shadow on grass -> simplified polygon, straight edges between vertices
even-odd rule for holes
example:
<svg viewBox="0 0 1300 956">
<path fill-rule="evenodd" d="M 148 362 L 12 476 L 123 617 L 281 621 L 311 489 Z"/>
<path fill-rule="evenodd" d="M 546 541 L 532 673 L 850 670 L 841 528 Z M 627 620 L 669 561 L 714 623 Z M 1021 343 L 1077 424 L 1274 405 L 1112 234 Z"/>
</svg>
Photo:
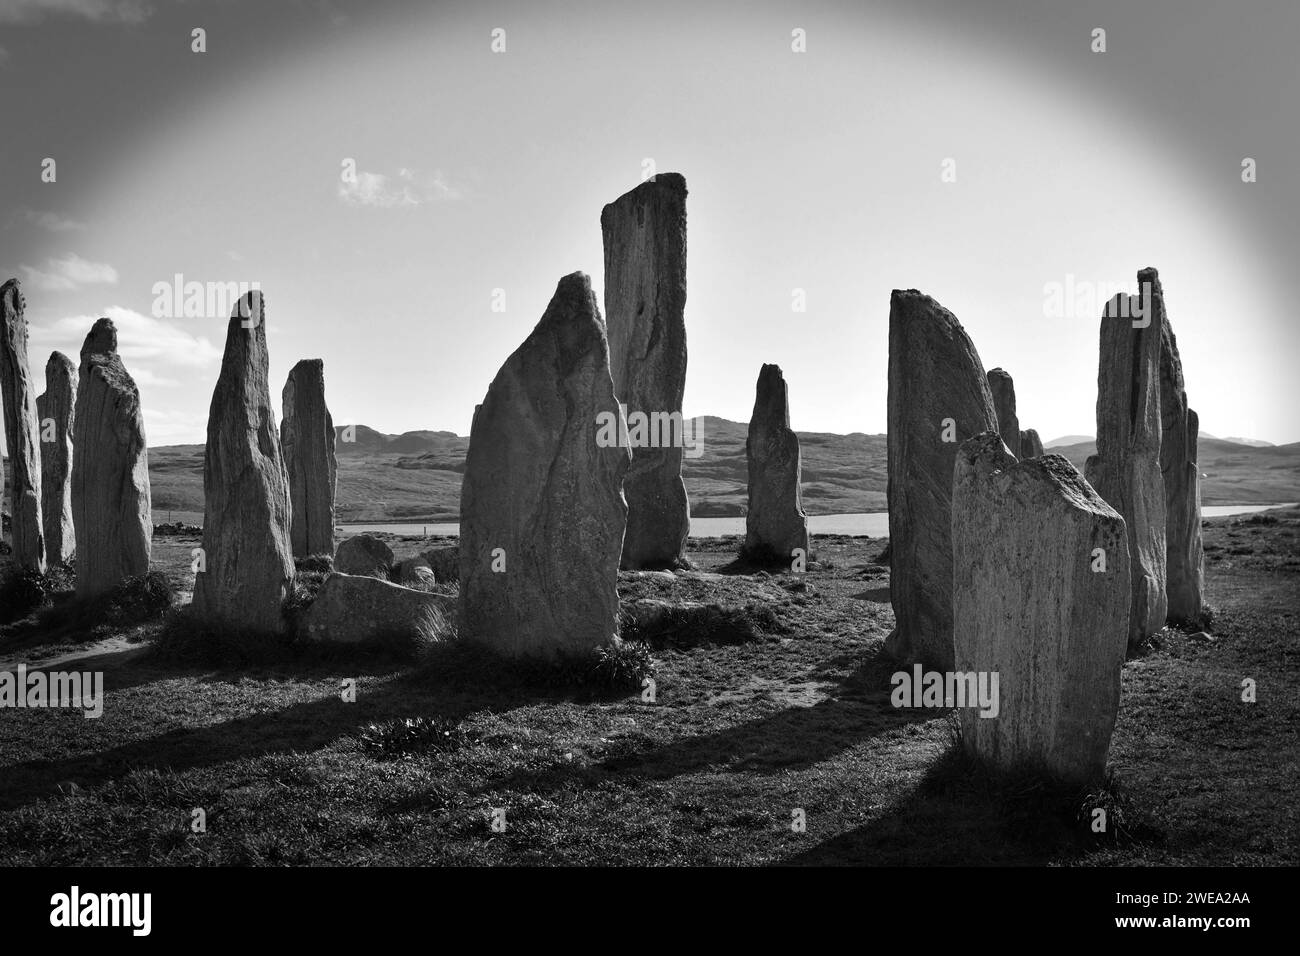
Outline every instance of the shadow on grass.
<svg viewBox="0 0 1300 956">
<path fill-rule="evenodd" d="M 1090 852 L 1137 844 L 1157 846 L 1165 839 L 1148 811 L 1137 806 L 1112 774 L 1093 788 L 1062 784 L 1029 768 L 1000 773 L 968 757 L 956 735 L 903 804 L 868 824 L 825 841 L 785 861 L 781 865 L 983 866 L 998 865 L 1041 865 L 1084 856 Z M 1097 832 L 1098 810 L 1105 811 L 1105 830 Z"/>
</svg>

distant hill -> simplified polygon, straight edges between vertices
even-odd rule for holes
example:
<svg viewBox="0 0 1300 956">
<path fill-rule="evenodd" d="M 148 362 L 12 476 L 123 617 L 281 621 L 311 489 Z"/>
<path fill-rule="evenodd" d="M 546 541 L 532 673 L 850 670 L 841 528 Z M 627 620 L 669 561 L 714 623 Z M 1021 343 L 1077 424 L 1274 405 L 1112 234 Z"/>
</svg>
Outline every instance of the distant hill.
<svg viewBox="0 0 1300 956">
<path fill-rule="evenodd" d="M 1277 447 L 1272 443 L 1256 439 L 1249 439 L 1237 437 L 1229 437 L 1222 440 L 1226 442 L 1260 448 Z"/>
<path fill-rule="evenodd" d="M 343 521 L 449 521 L 458 518 L 460 489 L 468 438 L 444 431 L 417 431 L 391 436 L 358 424 L 350 442 L 338 442 L 338 513 Z M 886 435 L 801 433 L 803 502 L 808 514 L 878 511 L 886 509 Z M 1300 444 L 1256 447 L 1207 437 L 1200 442 L 1203 505 L 1300 501 Z M 705 416 L 702 457 L 684 459 L 684 477 L 694 516 L 743 515 L 747 499 L 746 424 Z M 166 520 L 165 512 L 202 512 L 203 445 L 157 447 L 149 450 L 155 520 Z M 1096 445 L 1091 437 L 1066 436 L 1080 441 L 1051 445 L 1051 452 L 1065 456 L 1081 470 Z"/>
<path fill-rule="evenodd" d="M 1044 443 L 1044 450 L 1053 449 L 1060 446 L 1065 446 L 1079 444 L 1085 442 L 1094 441 L 1093 436 L 1087 435 L 1066 435 Z"/>
</svg>

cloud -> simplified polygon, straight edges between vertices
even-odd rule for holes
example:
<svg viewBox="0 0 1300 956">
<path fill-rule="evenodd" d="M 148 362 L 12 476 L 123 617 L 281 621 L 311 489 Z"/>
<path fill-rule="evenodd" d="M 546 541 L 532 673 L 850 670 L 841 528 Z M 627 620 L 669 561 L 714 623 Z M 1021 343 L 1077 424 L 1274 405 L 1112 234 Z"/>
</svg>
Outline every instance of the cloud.
<svg viewBox="0 0 1300 956">
<path fill-rule="evenodd" d="M 0 46 L 0 67 L 3 67 L 7 63 L 10 58 L 9 52 L 4 48 Z"/>
<path fill-rule="evenodd" d="M 39 291 L 70 291 L 84 285 L 95 284 L 117 284 L 118 278 L 116 270 L 108 264 L 90 262 L 70 252 L 68 256 L 61 258 L 50 257 L 41 269 L 24 265 L 20 267 L 25 276 L 24 283 Z"/>
<path fill-rule="evenodd" d="M 0 7 L 0 23 L 21 24 L 38 23 L 50 15 L 76 17 L 99 23 L 141 23 L 154 12 L 147 0 L 4 0 Z"/>
<path fill-rule="evenodd" d="M 87 228 L 86 223 L 64 218 L 53 212 L 42 212 L 34 210 L 26 210 L 25 217 L 28 222 L 48 231 L 55 232 L 61 232 L 83 230 Z"/>
<path fill-rule="evenodd" d="M 196 373 L 219 367 L 223 352 L 208 337 L 193 334 L 187 326 L 193 326 L 193 320 L 159 319 L 119 306 L 110 306 L 102 314 L 113 321 L 118 333 L 118 350 L 129 372 L 140 387 L 192 387 L 196 380 Z M 58 349 L 73 358 L 79 355 L 81 344 L 99 315 L 81 315 L 60 319 L 50 324 L 32 325 L 30 335 L 33 352 Z M 223 322 L 220 327 L 224 335 L 225 326 Z"/>
<path fill-rule="evenodd" d="M 403 168 L 393 177 L 378 173 L 356 171 L 353 182 L 341 181 L 338 187 L 338 197 L 347 204 L 381 208 L 412 207 L 435 202 L 459 200 L 463 197 L 462 191 L 448 182 L 441 171 L 435 170 L 429 173 Z"/>
</svg>

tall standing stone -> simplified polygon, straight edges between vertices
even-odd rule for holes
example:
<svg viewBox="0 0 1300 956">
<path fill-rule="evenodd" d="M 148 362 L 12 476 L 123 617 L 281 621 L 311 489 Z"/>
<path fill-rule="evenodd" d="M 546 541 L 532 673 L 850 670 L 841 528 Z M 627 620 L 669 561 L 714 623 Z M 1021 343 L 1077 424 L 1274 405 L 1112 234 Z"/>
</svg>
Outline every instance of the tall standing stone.
<svg viewBox="0 0 1300 956">
<path fill-rule="evenodd" d="M 940 670 L 951 670 L 953 658 L 951 497 L 953 469 L 961 441 L 985 432 L 998 432 L 997 416 L 982 363 L 969 337 L 953 315 L 933 299 L 915 290 L 895 290 L 891 295 L 888 373 L 888 501 L 891 559 L 891 599 L 897 625 L 886 640 L 886 651 L 903 662 L 919 662 Z"/>
<path fill-rule="evenodd" d="M 254 632 L 278 632 L 283 629 L 282 606 L 295 572 L 290 537 L 291 509 L 287 481 L 269 388 L 264 301 L 261 292 L 250 292 L 241 299 L 229 321 L 222 365 L 210 405 L 205 453 L 205 512 L 203 534 L 203 568 L 195 576 L 193 611 L 201 618 L 218 626 Z"/>
<path fill-rule="evenodd" d="M 1189 408 L 1180 356 L 1172 327 L 1167 318 L 1162 328 L 1160 364 L 1161 441 L 1160 464 L 1164 483 L 1166 524 L 1167 617 L 1172 621 L 1200 626 L 1203 607 L 1203 558 L 1198 453 L 1199 422 L 1196 413 Z"/>
<path fill-rule="evenodd" d="M 630 423 L 637 414 L 675 416 L 680 427 L 687 361 L 684 309 L 686 298 L 686 183 L 679 173 L 661 173 L 604 207 L 601 218 L 605 272 L 605 305 L 611 369 L 616 394 L 625 407 Z M 689 508 L 681 471 L 683 448 L 678 440 L 667 447 L 634 447 L 625 486 L 629 515 L 621 565 L 629 569 L 667 567 L 684 563 L 684 549 L 689 530 Z"/>
<path fill-rule="evenodd" d="M 3 406 L 4 425 L 10 468 L 12 538 L 14 559 L 21 567 L 41 572 L 45 571 L 45 550 L 41 510 L 41 475 L 36 387 L 30 372 L 27 347 L 28 329 L 25 313 L 25 301 L 18 279 L 9 279 L 0 289 L 0 402 Z"/>
<path fill-rule="evenodd" d="M 779 365 L 763 364 L 756 386 L 756 399 L 748 430 L 746 448 L 748 471 L 748 501 L 745 550 L 753 558 L 768 558 L 790 566 L 798 549 L 806 560 L 809 552 L 807 518 L 802 509 L 800 484 L 801 458 L 798 435 L 790 428 L 787 386 Z"/>
<path fill-rule="evenodd" d="M 66 564 L 75 552 L 76 544 L 73 519 L 71 471 L 73 452 L 77 366 L 63 353 L 56 351 L 51 354 L 45 369 L 46 391 L 37 397 L 37 405 L 41 437 L 42 513 L 47 564 L 51 566 Z"/>
<path fill-rule="evenodd" d="M 294 557 L 334 553 L 335 490 L 337 469 L 335 448 L 336 436 L 331 416 L 325 401 L 323 370 L 323 360 L 305 359 L 298 362 L 290 372 L 282 393 L 283 415 L 280 434 L 285 467 L 289 484 L 292 517 L 291 534 Z"/>
<path fill-rule="evenodd" d="M 1020 457 L 1024 459 L 1042 457 L 1044 453 L 1044 448 L 1038 432 L 1034 428 L 1020 431 L 1020 446 L 1021 450 Z"/>
<path fill-rule="evenodd" d="M 1139 295 L 1117 295 L 1108 304 L 1101 322 L 1097 409 L 1097 452 L 1084 463 L 1087 481 L 1126 521 L 1133 591 L 1129 636 L 1134 645 L 1164 627 L 1166 616 L 1166 514 L 1163 476 L 1161 470 L 1161 426 L 1160 359 L 1165 313 L 1161 287 L 1156 269 L 1144 269 L 1138 273 Z"/>
<path fill-rule="evenodd" d="M 474 416 L 462 487 L 460 553 L 461 634 L 507 655 L 549 657 L 584 654 L 611 641 L 618 633 L 617 573 L 628 510 L 621 490 L 631 455 L 618 438 L 622 422 L 609 370 L 605 331 L 588 277 L 580 272 L 562 278 L 539 324 L 500 369 Z"/>
<path fill-rule="evenodd" d="M 1002 368 L 995 368 L 986 374 L 998 422 L 998 431 L 1007 447 L 1017 458 L 1024 457 L 1020 446 L 1021 432 L 1018 417 L 1014 382 L 1011 375 Z"/>
<path fill-rule="evenodd" d="M 76 546 L 76 593 L 79 598 L 89 598 L 113 589 L 124 580 L 148 572 L 153 532 L 146 435 L 138 390 L 117 352 L 117 333 L 112 321 L 103 317 L 94 324 L 81 349 L 79 377 L 74 414 L 72 470 L 72 509 Z"/>
<path fill-rule="evenodd" d="M 968 752 L 1000 768 L 1035 767 L 1072 783 L 1092 783 L 1103 777 L 1110 740 L 1117 717 L 1131 597 L 1125 522 L 1062 456 L 1050 455 L 1017 463 L 997 435 L 986 434 L 963 443 L 954 470 L 952 513 L 954 565 L 953 595 L 955 671 L 998 676 L 997 709 L 981 712 L 967 704 L 959 710 L 963 743 Z M 1097 560 L 1099 550 L 1108 556 L 1104 565 Z"/>
</svg>

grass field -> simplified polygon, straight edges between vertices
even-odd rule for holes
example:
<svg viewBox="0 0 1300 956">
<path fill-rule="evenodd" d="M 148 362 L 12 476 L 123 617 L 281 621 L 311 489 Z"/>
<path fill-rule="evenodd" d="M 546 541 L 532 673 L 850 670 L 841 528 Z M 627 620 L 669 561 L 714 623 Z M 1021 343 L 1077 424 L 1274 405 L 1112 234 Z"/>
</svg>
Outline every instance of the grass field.
<svg viewBox="0 0 1300 956">
<path fill-rule="evenodd" d="M 0 629 L 3 665 L 53 663 L 58 669 L 102 670 L 108 690 L 103 718 L 87 720 L 76 710 L 0 710 L 0 863 L 7 864 L 1085 864 L 1300 864 L 1300 757 L 1296 732 L 1300 715 L 1300 510 L 1241 519 L 1211 519 L 1206 529 L 1208 599 L 1216 611 L 1211 643 L 1170 631 L 1124 669 L 1121 711 L 1111 753 L 1113 784 L 1101 795 L 1046 793 L 1032 781 L 995 779 L 969 771 L 954 748 L 951 712 L 895 710 L 881 643 L 893 624 L 882 539 L 818 538 L 818 561 L 805 576 L 717 573 L 732 560 L 737 540 L 692 540 L 690 556 L 702 573 L 622 579 L 622 600 L 652 597 L 719 604 L 733 626 L 706 633 L 686 627 L 655 640 L 655 703 L 634 692 L 565 691 L 492 668 L 452 644 L 413 662 L 375 657 L 291 659 L 240 669 L 171 664 L 153 644 L 162 624 L 53 634 L 33 619 Z M 189 538 L 156 538 L 155 563 L 180 588 L 189 587 Z M 369 728 L 417 718 L 430 720 L 436 732 L 399 734 Z M 1097 804 L 1111 810 L 1109 833 L 1095 836 L 1080 821 Z M 424 547 L 416 539 L 393 539 L 399 558 Z M 1257 703 L 1241 702 L 1241 681 L 1257 680 Z M 356 702 L 341 700 L 342 681 L 356 679 Z M 206 833 L 192 830 L 195 809 L 205 812 Z M 792 828 L 797 809 L 805 812 L 806 830 Z"/>
</svg>

